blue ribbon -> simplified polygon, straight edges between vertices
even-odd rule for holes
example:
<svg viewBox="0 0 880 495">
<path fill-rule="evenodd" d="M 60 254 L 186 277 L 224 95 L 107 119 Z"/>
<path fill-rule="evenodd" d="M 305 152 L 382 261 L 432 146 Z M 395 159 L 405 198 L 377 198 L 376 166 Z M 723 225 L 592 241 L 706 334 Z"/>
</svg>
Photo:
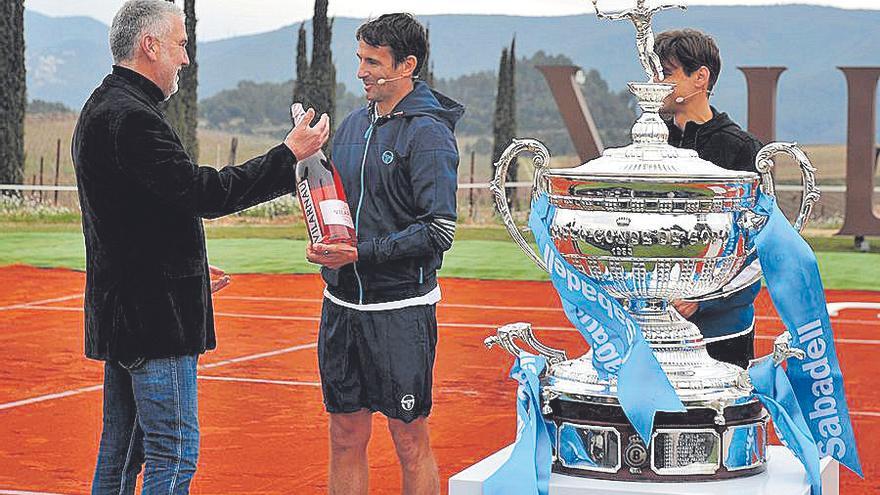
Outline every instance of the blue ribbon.
<svg viewBox="0 0 880 495">
<path fill-rule="evenodd" d="M 730 443 L 725 447 L 730 465 L 735 466 L 747 466 L 751 464 L 763 454 L 759 448 L 764 446 L 758 442 L 757 429 L 752 427 L 741 427 L 733 430 L 733 434 Z"/>
<path fill-rule="evenodd" d="M 636 322 L 616 299 L 608 295 L 604 289 L 576 269 L 563 258 L 550 238 L 548 225 L 556 213 L 545 194 L 536 195 L 531 208 L 529 225 L 549 271 L 551 281 L 559 294 L 566 316 L 586 340 L 593 351 L 593 365 L 603 379 L 614 374 L 617 378 L 617 393 L 619 402 L 626 416 L 646 445 L 650 444 L 655 412 L 659 411 L 686 412 L 685 408 L 652 352 Z"/>
<path fill-rule="evenodd" d="M 770 412 L 779 437 L 805 467 L 813 495 L 821 495 L 820 457 L 830 456 L 860 476 L 862 471 L 844 391 L 843 382 L 817 262 L 811 249 L 784 217 L 772 196 L 760 194 L 755 212 L 769 218 L 754 240 L 771 299 L 792 338 L 792 346 L 805 351 L 805 359 L 792 361 L 785 371 L 768 357 L 752 363 L 749 372 L 755 395 Z M 645 444 L 649 444 L 656 411 L 685 412 L 684 407 L 652 353 L 637 324 L 617 301 L 598 285 L 571 266 L 560 254 L 549 235 L 549 225 L 556 212 L 545 195 L 538 195 L 533 202 L 529 223 L 568 318 L 588 342 L 593 352 L 593 364 L 603 378 L 616 374 L 619 403 Z M 520 383 L 517 395 L 518 427 L 517 440 L 510 457 L 484 484 L 485 494 L 548 494 L 554 424 L 543 421 L 540 410 L 540 374 L 547 363 L 539 356 L 525 355 L 517 358 L 510 375 Z M 743 430 L 734 442 L 750 442 L 749 431 Z M 563 439 L 565 446 L 571 448 L 569 437 Z M 750 452 L 745 447 L 733 451 Z"/>
<path fill-rule="evenodd" d="M 755 394 L 764 405 L 770 414 L 778 437 L 795 455 L 805 468 L 810 482 L 812 495 L 821 495 L 822 485 L 819 462 L 819 454 L 817 446 L 811 434 L 791 384 L 782 367 L 776 366 L 771 357 L 766 357 L 752 363 L 748 370 Z"/>
<path fill-rule="evenodd" d="M 491 475 L 483 482 L 482 491 L 483 495 L 547 495 L 549 491 L 549 482 L 552 460 L 551 438 L 548 424 L 544 421 L 541 411 L 541 390 L 539 376 L 546 366 L 545 358 L 524 353 L 515 360 L 509 375 L 519 383 L 517 391 L 517 437 L 509 458 Z"/>
<path fill-rule="evenodd" d="M 814 253 L 809 246 L 785 218 L 772 196 L 761 194 L 755 211 L 768 217 L 767 222 L 754 239 L 764 276 L 773 303 L 792 339 L 791 345 L 804 351 L 807 356 L 802 360 L 790 360 L 786 373 L 800 408 L 805 414 L 808 429 L 816 443 L 818 457 L 831 456 L 859 476 L 863 476 L 855 439 L 845 396 L 843 380 L 835 348 L 830 320 L 827 309 L 824 291 Z"/>
</svg>

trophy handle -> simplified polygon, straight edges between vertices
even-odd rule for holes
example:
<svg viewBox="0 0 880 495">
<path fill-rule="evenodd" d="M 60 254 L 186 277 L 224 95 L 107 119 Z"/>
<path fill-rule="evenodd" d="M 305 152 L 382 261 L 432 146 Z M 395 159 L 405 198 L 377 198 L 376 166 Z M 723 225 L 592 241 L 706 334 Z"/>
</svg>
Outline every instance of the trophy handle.
<svg viewBox="0 0 880 495">
<path fill-rule="evenodd" d="M 778 154 L 783 153 L 787 154 L 797 161 L 801 169 L 803 194 L 798 216 L 793 225 L 798 232 L 802 231 L 808 220 L 814 205 L 820 196 L 820 192 L 816 184 L 815 175 L 816 170 L 805 153 L 795 143 L 783 142 L 774 142 L 763 147 L 756 155 L 756 166 L 761 178 L 761 191 L 775 197 L 775 184 L 771 172 L 774 165 L 773 157 Z M 702 301 L 725 297 L 751 285 L 761 279 L 763 273 L 758 269 L 755 274 L 736 286 L 698 297 L 687 299 L 691 301 Z M 749 212 L 751 218 L 746 220 L 755 227 L 759 227 L 766 221 L 765 217 Z M 748 253 L 748 257 L 755 253 L 757 247 L 752 247 Z"/>
<path fill-rule="evenodd" d="M 544 271 L 548 270 L 543 260 L 537 254 L 523 237 L 515 223 L 510 212 L 505 187 L 508 168 L 517 155 L 523 152 L 530 152 L 534 154 L 533 160 L 535 171 L 531 197 L 538 191 L 543 191 L 541 179 L 550 162 L 550 154 L 546 147 L 539 141 L 532 139 L 514 139 L 494 165 L 496 169 L 494 178 L 490 183 L 489 187 L 493 194 L 496 207 L 510 235 L 514 241 L 536 265 Z"/>
<path fill-rule="evenodd" d="M 488 348 L 498 345 L 507 351 L 515 357 L 520 356 L 524 350 L 517 345 L 515 340 L 518 339 L 524 342 L 534 349 L 540 355 L 546 358 L 548 362 L 552 365 L 558 364 L 567 360 L 567 355 L 564 350 L 556 349 L 543 344 L 539 342 L 533 331 L 530 323 L 522 322 L 518 322 L 504 325 L 496 330 L 496 335 L 490 336 L 484 340 L 484 345 Z"/>
<path fill-rule="evenodd" d="M 737 379 L 737 386 L 746 391 L 752 391 L 754 387 L 751 381 L 748 371 L 750 367 L 756 364 L 766 357 L 770 357 L 776 366 L 780 366 L 784 362 L 791 358 L 802 360 L 806 357 L 805 351 L 791 345 L 791 333 L 784 332 L 776 337 L 774 341 L 772 353 L 767 355 L 750 360 L 745 369 L 739 372 Z"/>
<path fill-rule="evenodd" d="M 774 142 L 763 147 L 756 156 L 756 166 L 761 176 L 761 188 L 763 192 L 775 197 L 775 184 L 770 171 L 774 165 L 773 156 L 782 153 L 786 153 L 797 161 L 801 169 L 803 194 L 802 201 L 798 216 L 794 224 L 795 229 L 799 232 L 803 230 L 808 220 L 813 207 L 821 195 L 815 181 L 815 168 L 806 155 L 795 143 L 781 142 Z"/>
</svg>

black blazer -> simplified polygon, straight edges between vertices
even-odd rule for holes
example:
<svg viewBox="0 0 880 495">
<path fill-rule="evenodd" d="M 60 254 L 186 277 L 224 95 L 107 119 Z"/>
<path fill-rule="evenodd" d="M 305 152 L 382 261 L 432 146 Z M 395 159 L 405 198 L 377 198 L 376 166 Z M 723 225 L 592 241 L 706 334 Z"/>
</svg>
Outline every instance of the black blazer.
<svg viewBox="0 0 880 495">
<path fill-rule="evenodd" d="M 81 112 L 73 135 L 72 154 L 76 173 L 86 248 L 85 329 L 85 354 L 91 359 L 128 361 L 137 358 L 155 358 L 202 353 L 216 346 L 204 232 L 201 218 L 228 214 L 290 192 L 293 188 L 295 156 L 282 144 L 240 166 L 225 167 L 221 170 L 195 165 L 185 151 L 179 138 L 157 105 L 164 99 L 162 91 L 148 79 L 131 70 L 116 66 L 91 95 Z"/>
</svg>

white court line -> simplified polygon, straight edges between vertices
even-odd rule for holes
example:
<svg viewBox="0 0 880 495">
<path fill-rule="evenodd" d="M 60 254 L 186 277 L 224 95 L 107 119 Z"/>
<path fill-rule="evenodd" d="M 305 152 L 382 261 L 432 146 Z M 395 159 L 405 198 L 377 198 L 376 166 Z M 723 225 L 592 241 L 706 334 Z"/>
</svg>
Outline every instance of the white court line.
<svg viewBox="0 0 880 495">
<path fill-rule="evenodd" d="M 496 329 L 503 325 L 472 324 L 466 323 L 437 323 L 441 327 L 446 326 L 460 328 L 481 328 Z M 835 343 L 874 345 L 880 345 L 880 340 L 864 339 L 834 338 Z M 537 331 L 556 331 L 575 332 L 576 330 L 572 327 L 544 326 L 539 326 L 533 325 L 532 328 Z M 776 340 L 775 336 L 755 336 L 759 340 Z"/>
<path fill-rule="evenodd" d="M 283 321 L 297 321 L 320 322 L 320 317 L 313 317 L 278 315 L 266 315 L 242 313 L 238 313 L 216 312 L 215 315 L 229 317 L 249 319 L 274 320 Z M 504 324 L 459 323 L 438 323 L 438 327 L 465 328 L 481 328 L 493 330 L 498 328 Z M 870 345 L 880 345 L 880 340 L 870 339 L 834 338 L 835 343 Z M 71 308 L 44 306 L 30 307 L 26 309 L 39 310 L 62 311 L 83 311 L 82 308 Z M 571 327 L 547 326 L 533 326 L 533 330 L 544 331 L 576 331 Z M 755 336 L 759 340 L 775 340 L 776 337 L 770 336 Z M 839 324 L 843 321 L 838 320 Z"/>
<path fill-rule="evenodd" d="M 268 315 L 241 313 L 215 312 L 215 316 L 219 316 L 248 319 L 287 321 L 296 321 L 319 322 L 319 317 L 294 316 L 280 315 Z M 494 324 L 472 323 L 448 323 L 438 322 L 438 327 L 465 328 L 481 328 L 494 330 L 504 325 L 506 323 Z M 834 338 L 835 343 L 871 345 L 880 345 L 880 340 L 870 339 Z M 31 310 L 68 311 L 77 311 L 82 312 L 83 308 L 72 308 L 45 306 L 36 306 L 25 308 Z M 577 331 L 572 327 L 548 326 L 533 326 L 533 330 L 546 331 L 563 331 L 570 332 Z M 773 340 L 777 337 L 769 336 L 755 336 L 759 340 Z M 835 320 L 839 323 L 843 323 L 845 320 Z"/>
<path fill-rule="evenodd" d="M 317 343 L 307 344 L 299 345 L 262 353 L 211 363 L 199 366 L 199 369 L 212 369 L 217 367 L 259 359 L 266 357 L 270 357 L 301 350 L 314 348 L 317 347 Z"/>
<path fill-rule="evenodd" d="M 308 317 L 277 315 L 268 315 L 244 313 L 218 312 L 213 313 L 219 316 L 258 319 L 302 321 L 320 321 L 319 317 Z M 511 307 L 496 307 L 477 305 L 447 305 L 445 306 L 466 307 L 477 309 L 505 309 L 530 311 L 534 308 L 523 307 L 521 308 Z M 844 324 L 860 323 L 876 325 L 879 323 L 869 320 L 854 320 L 834 319 L 834 322 Z M 469 326 L 488 327 L 498 328 L 504 324 L 494 325 L 438 323 L 441 326 L 460 326 L 465 327 Z M 571 330 L 571 327 L 533 327 L 536 329 L 542 328 L 548 330 Z M 763 320 L 781 321 L 781 319 L 776 317 L 759 317 L 756 319 Z M 545 311 L 562 312 L 562 308 L 548 308 L 537 308 Z M 63 309 L 52 307 L 42 306 L 34 309 Z"/>
<path fill-rule="evenodd" d="M 832 323 L 841 324 L 853 324 L 875 326 L 880 326 L 880 322 L 873 320 L 854 319 L 850 319 L 835 317 L 830 317 Z M 780 322 L 783 320 L 777 316 L 760 316 L 760 315 L 755 318 L 760 321 L 771 321 Z"/>
<path fill-rule="evenodd" d="M 243 378 L 234 377 L 212 376 L 198 376 L 199 379 L 212 381 L 235 382 L 248 383 L 269 384 L 291 386 L 305 386 L 320 387 L 320 382 L 307 382 L 297 381 L 277 380 L 265 379 Z"/>
<path fill-rule="evenodd" d="M 40 305 L 49 303 L 60 302 L 80 298 L 82 298 L 82 293 L 72 295 L 54 298 L 22 303 L 14 305 L 0 307 L 0 311 L 5 310 L 19 309 L 24 308 L 28 308 L 36 305 Z"/>
<path fill-rule="evenodd" d="M 441 302 L 437 304 L 442 307 L 476 309 L 490 309 L 516 311 L 562 312 L 562 307 L 555 307 L 513 306 L 485 305 L 451 303 Z M 215 296 L 214 299 L 241 300 L 245 301 L 266 302 L 295 302 L 322 303 L 324 299 L 310 298 L 267 297 L 255 296 Z"/>
<path fill-rule="evenodd" d="M 45 401 L 67 397 L 93 391 L 101 390 L 103 386 L 99 384 L 67 391 L 63 392 L 49 394 L 2 404 L 0 404 L 0 410 L 4 410 Z"/>
<path fill-rule="evenodd" d="M 833 338 L 835 343 L 855 344 L 870 345 L 880 345 L 880 340 L 868 339 L 861 339 L 839 338 Z M 766 340 L 773 341 L 778 337 L 770 336 L 756 336 L 755 338 L 758 340 Z"/>
<path fill-rule="evenodd" d="M 91 386 L 29 398 L 3 404 L 0 404 L 0 410 L 10 409 L 26 405 L 77 395 L 84 393 L 100 390 L 104 387 L 101 383 Z M 199 366 L 198 369 L 211 369 L 231 364 L 249 361 L 265 357 L 276 356 L 282 354 L 316 347 L 317 343 L 307 344 L 294 346 L 267 352 L 240 357 Z"/>
<path fill-rule="evenodd" d="M 437 305 L 441 307 L 492 310 L 543 312 L 562 312 L 562 307 L 509 306 L 466 304 L 441 302 Z M 324 299 L 311 298 L 274 297 L 263 296 L 215 296 L 214 300 L 235 300 L 261 302 L 291 302 L 314 303 L 321 303 Z M 871 320 L 836 318 L 836 314 L 832 316 L 832 320 L 839 323 L 879 325 L 877 321 Z M 778 316 L 759 316 L 755 318 L 759 320 L 776 321 L 782 321 Z M 830 308 L 832 305 L 840 303 L 829 303 Z"/>
<path fill-rule="evenodd" d="M 0 495 L 65 495 L 60 493 L 50 492 L 40 492 L 30 491 L 8 490 L 4 490 L 0 489 Z"/>
<path fill-rule="evenodd" d="M 200 375 L 198 378 L 202 380 L 226 382 L 249 383 L 289 386 L 297 386 L 318 387 L 322 386 L 320 382 L 291 381 L 287 380 L 247 378 L 237 377 L 213 376 L 214 375 L 207 376 Z M 470 396 L 480 396 L 479 390 L 448 387 L 435 384 L 434 390 L 438 393 L 443 394 L 458 394 Z"/>
<path fill-rule="evenodd" d="M 322 302 L 322 299 L 312 298 L 275 297 L 267 296 L 213 296 L 214 300 L 239 300 L 261 302 L 299 302 L 318 303 Z"/>
<path fill-rule="evenodd" d="M 867 309 L 880 310 L 880 302 L 835 302 L 827 304 L 830 316 L 837 316 L 840 311 L 848 309 Z M 880 314 L 877 314 L 878 318 L 880 318 Z"/>
<path fill-rule="evenodd" d="M 857 416 L 876 417 L 880 417 L 880 412 L 862 411 L 851 411 L 850 414 L 852 416 Z"/>
<path fill-rule="evenodd" d="M 80 307 L 51 306 L 45 306 L 41 305 L 39 306 L 22 306 L 13 309 L 38 310 L 54 311 L 71 312 L 84 312 L 84 308 Z"/>
<path fill-rule="evenodd" d="M 494 306 L 470 304 L 444 303 L 442 302 L 438 304 L 443 307 L 489 310 L 519 311 L 533 312 L 537 311 L 558 313 L 562 312 L 562 308 L 550 307 L 517 306 Z M 59 311 L 83 311 L 83 308 L 56 306 L 46 306 L 42 304 L 67 300 L 81 297 L 81 294 L 60 298 L 4 307 L 0 307 L 0 310 L 17 309 L 41 309 Z M 219 296 L 214 299 L 274 302 L 272 301 L 320 303 L 322 299 L 303 298 L 267 297 L 245 296 Z M 260 319 L 280 319 L 296 321 L 313 321 L 307 317 L 277 316 L 242 313 L 215 312 L 214 315 Z M 847 319 L 836 317 L 830 317 L 834 323 L 843 324 L 880 325 L 876 320 L 852 319 Z M 758 315 L 755 320 L 762 321 L 783 321 L 777 316 L 766 316 Z"/>
<path fill-rule="evenodd" d="M 249 361 L 317 347 L 316 343 L 288 347 L 280 349 L 207 364 L 199 366 L 199 369 L 211 369 L 227 365 Z M 3 404 L 0 404 L 0 410 L 8 409 L 55 399 L 63 398 L 102 389 L 104 385 L 98 384 L 62 392 L 44 395 Z M 290 386 L 304 386 L 319 387 L 321 382 L 308 382 L 215 376 L 198 376 L 199 379 L 214 381 L 250 383 L 270 384 Z M 31 492 L 7 491 L 0 490 L 0 495 L 14 495 L 18 494 L 27 495 L 59 495 L 46 492 Z M 462 324 L 448 323 L 439 326 L 497 328 L 493 325 L 479 324 Z M 880 412 L 866 411 L 850 411 L 851 416 L 874 417 L 880 417 Z M 852 341 L 853 343 L 880 344 L 880 341 L 872 340 L 842 339 L 835 339 L 836 342 Z M 573 329 L 564 327 L 533 327 L 537 330 L 574 331 Z M 766 336 L 757 336 L 756 338 L 762 340 L 774 340 L 776 337 Z M 317 321 L 318 317 L 312 319 Z"/>
<path fill-rule="evenodd" d="M 264 379 L 216 376 L 201 376 L 197 377 L 202 380 L 243 383 L 250 383 L 289 386 L 297 386 L 320 387 L 322 383 L 318 382 L 290 381 L 288 380 Z M 452 392 L 467 395 L 479 395 L 479 391 L 466 389 L 450 389 L 439 385 L 435 387 L 437 391 L 447 393 Z M 880 417 L 880 412 L 866 411 L 850 411 L 850 416 L 876 417 Z"/>
<path fill-rule="evenodd" d="M 256 314 L 240 313 L 218 312 L 213 313 L 218 316 L 252 319 L 284 320 L 287 321 L 320 321 L 320 317 L 291 316 L 283 315 L 266 315 Z"/>
</svg>

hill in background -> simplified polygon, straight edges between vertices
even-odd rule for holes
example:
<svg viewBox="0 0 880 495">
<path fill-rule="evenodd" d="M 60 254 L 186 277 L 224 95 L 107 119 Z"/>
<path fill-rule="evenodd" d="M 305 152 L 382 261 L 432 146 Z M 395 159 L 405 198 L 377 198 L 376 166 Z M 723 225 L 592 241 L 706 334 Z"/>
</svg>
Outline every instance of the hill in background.
<svg viewBox="0 0 880 495">
<path fill-rule="evenodd" d="M 880 56 L 873 34 L 880 23 L 880 12 L 793 5 L 789 6 L 727 7 L 693 7 L 685 13 L 670 10 L 656 17 L 655 30 L 689 26 L 713 33 L 724 55 L 724 67 L 712 101 L 745 126 L 746 90 L 744 78 L 735 66 L 788 65 L 779 86 L 778 138 L 810 143 L 840 143 L 846 138 L 846 80 L 836 67 L 852 65 L 880 66 Z M 613 92 L 619 92 L 627 81 L 644 78 L 636 58 L 631 24 L 598 21 L 594 16 L 530 17 L 464 15 L 421 16 L 430 27 L 436 77 L 449 80 L 481 71 L 495 71 L 500 51 L 516 33 L 518 54 L 530 56 L 538 51 L 566 56 L 586 70 L 597 69 Z M 25 16 L 29 98 L 61 102 L 73 108 L 79 108 L 110 66 L 106 26 L 94 20 L 80 17 L 53 18 L 28 11 Z M 204 43 L 199 46 L 200 96 L 206 98 L 238 85 L 240 80 L 280 83 L 292 79 L 297 24 L 271 32 Z M 335 19 L 333 49 L 339 80 L 351 91 L 360 90 L 355 79 L 354 30 L 363 20 L 347 18 Z"/>
</svg>

